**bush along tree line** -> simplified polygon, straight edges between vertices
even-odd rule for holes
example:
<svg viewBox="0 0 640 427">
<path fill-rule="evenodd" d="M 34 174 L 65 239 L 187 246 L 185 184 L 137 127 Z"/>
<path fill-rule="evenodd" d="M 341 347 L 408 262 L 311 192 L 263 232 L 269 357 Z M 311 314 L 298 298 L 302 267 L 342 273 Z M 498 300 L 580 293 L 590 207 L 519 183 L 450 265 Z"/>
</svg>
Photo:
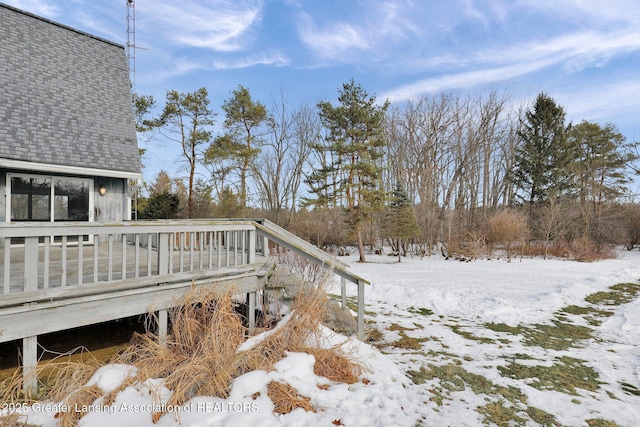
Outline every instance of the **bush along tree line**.
<svg viewBox="0 0 640 427">
<path fill-rule="evenodd" d="M 637 143 L 627 142 L 614 125 L 589 122 L 567 123 L 565 109 L 546 93 L 540 93 L 532 104 L 513 107 L 508 98 L 494 92 L 486 96 L 436 95 L 397 105 L 379 101 L 353 80 L 339 88 L 337 101 L 289 107 L 284 96 L 269 107 L 252 98 L 249 89 L 240 85 L 221 105 L 221 133 L 214 135 L 217 114 L 212 111 L 205 87 L 190 93 L 167 92 L 165 105 L 154 118 L 155 99 L 134 94 L 133 103 L 139 134 L 151 141 L 170 141 L 179 145 L 186 178 L 173 178 L 163 171 L 143 187 L 138 206 L 139 218 L 265 217 L 321 247 L 338 250 L 357 246 L 360 261 L 365 261 L 366 249 L 380 251 L 386 246 L 400 260 L 407 255 L 457 257 L 467 259 L 500 253 L 506 256 L 560 256 L 586 260 L 610 256 L 615 245 L 623 245 L 630 250 L 640 243 L 640 209 L 629 186 L 638 170 Z"/>
</svg>

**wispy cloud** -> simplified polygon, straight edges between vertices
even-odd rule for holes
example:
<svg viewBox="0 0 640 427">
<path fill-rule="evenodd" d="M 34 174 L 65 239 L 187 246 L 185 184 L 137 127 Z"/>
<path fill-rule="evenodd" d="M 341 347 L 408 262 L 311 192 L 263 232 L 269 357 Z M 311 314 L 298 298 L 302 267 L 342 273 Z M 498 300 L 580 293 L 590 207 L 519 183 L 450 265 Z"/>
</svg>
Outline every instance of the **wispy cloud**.
<svg viewBox="0 0 640 427">
<path fill-rule="evenodd" d="M 380 94 L 378 98 L 382 100 L 387 99 L 392 102 L 414 100 L 425 94 L 432 94 L 456 89 L 469 88 L 480 85 L 491 83 L 507 81 L 510 79 L 538 71 L 554 64 L 555 60 L 540 60 L 531 62 L 499 67 L 482 69 L 439 77 L 423 79 L 411 84 L 405 85 L 393 90 Z"/>
<path fill-rule="evenodd" d="M 555 0 L 521 0 L 516 3 L 518 7 L 523 9 L 536 10 L 550 17 L 563 19 L 567 22 L 572 22 L 589 27 L 598 26 L 609 26 L 611 23 L 626 24 L 637 24 L 640 20 L 640 3 L 633 0 L 609 0 L 605 3 L 600 1 L 568 0 L 559 1 Z"/>
<path fill-rule="evenodd" d="M 410 40 L 421 33 L 421 24 L 415 21 L 411 14 L 413 2 L 409 0 L 391 0 L 382 2 L 360 2 L 360 4 L 341 4 L 348 12 L 344 15 L 333 15 L 313 14 L 307 11 L 299 11 L 296 19 L 299 38 L 302 42 L 317 59 L 326 60 L 330 62 L 344 63 L 375 62 L 392 56 L 397 47 L 394 43 Z M 302 4 L 295 4 L 300 9 Z"/>
<path fill-rule="evenodd" d="M 122 42 L 125 37 L 125 33 L 124 30 L 116 31 L 114 26 L 99 17 L 85 12 L 81 10 L 81 11 L 77 13 L 76 18 L 87 31 L 93 34 L 99 34 L 103 37 L 113 41 Z"/>
<path fill-rule="evenodd" d="M 576 88 L 566 88 L 569 90 L 559 90 L 556 95 L 566 107 L 569 119 L 579 121 L 584 119 L 599 122 L 615 116 L 623 116 L 625 115 L 637 117 L 637 100 L 640 99 L 640 83 L 635 79 L 625 79 L 614 83 L 602 85 L 595 85 L 587 91 L 574 90 Z"/>
<path fill-rule="evenodd" d="M 367 49 L 371 46 L 363 36 L 365 31 L 355 25 L 342 22 L 332 23 L 321 28 L 313 22 L 310 16 L 306 13 L 302 13 L 299 20 L 298 29 L 301 40 L 317 55 L 322 58 L 334 59 L 338 59 L 347 53 L 356 50 L 363 50 Z"/>
<path fill-rule="evenodd" d="M 3 2 L 11 6 L 15 7 L 19 9 L 26 10 L 37 15 L 43 16 L 52 19 L 56 18 L 59 14 L 59 10 L 60 10 L 58 6 L 53 5 L 51 1 L 43 0 L 3 0 Z"/>
<path fill-rule="evenodd" d="M 229 60 L 225 61 L 221 60 L 214 61 L 213 68 L 219 70 L 237 69 L 246 68 L 258 65 L 266 65 L 278 67 L 286 66 L 291 63 L 290 59 L 285 55 L 280 52 L 275 51 L 273 52 L 261 53 L 244 57 L 234 60 Z"/>
<path fill-rule="evenodd" d="M 184 0 L 180 2 L 150 2 L 144 5 L 143 13 L 137 15 L 144 16 L 144 20 L 138 20 L 150 31 L 158 31 L 170 44 L 210 49 L 223 52 L 236 51 L 246 47 L 247 41 L 242 38 L 261 18 L 262 6 L 262 1 L 258 0 L 253 1 L 249 0 L 241 1 L 221 0 L 202 2 L 191 0 Z"/>
<path fill-rule="evenodd" d="M 411 84 L 402 86 L 382 95 L 382 99 L 387 96 L 391 101 L 413 99 L 423 94 L 475 86 L 502 81 L 534 73 L 544 68 L 559 64 L 566 73 L 575 73 L 590 67 L 599 67 L 618 55 L 640 51 L 640 33 L 629 32 L 605 34 L 594 32 L 562 36 L 543 41 L 530 42 L 502 50 L 481 51 L 469 56 L 449 55 L 426 60 L 421 65 L 431 68 L 430 72 L 444 69 L 457 70 L 471 69 L 472 70 L 450 72 L 447 76 L 423 79 Z"/>
</svg>

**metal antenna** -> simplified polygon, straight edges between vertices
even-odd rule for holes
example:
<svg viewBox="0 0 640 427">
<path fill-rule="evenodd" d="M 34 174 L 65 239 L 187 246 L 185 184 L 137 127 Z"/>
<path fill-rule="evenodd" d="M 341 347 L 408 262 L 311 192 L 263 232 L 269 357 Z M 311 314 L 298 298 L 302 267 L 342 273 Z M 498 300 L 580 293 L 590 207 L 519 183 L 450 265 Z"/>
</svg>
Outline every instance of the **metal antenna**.
<svg viewBox="0 0 640 427">
<path fill-rule="evenodd" d="M 126 53 L 128 64 L 128 69 L 130 76 L 132 87 L 132 92 L 135 92 L 135 51 L 136 47 L 135 36 L 135 4 L 134 0 L 126 0 L 126 8 L 127 16 L 126 14 L 127 34 Z"/>
</svg>

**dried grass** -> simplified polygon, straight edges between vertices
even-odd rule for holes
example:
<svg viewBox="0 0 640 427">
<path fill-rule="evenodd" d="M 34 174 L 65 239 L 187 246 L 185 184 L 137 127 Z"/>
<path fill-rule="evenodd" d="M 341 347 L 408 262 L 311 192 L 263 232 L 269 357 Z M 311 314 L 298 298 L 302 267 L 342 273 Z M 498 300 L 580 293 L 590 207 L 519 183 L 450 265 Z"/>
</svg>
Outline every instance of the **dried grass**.
<svg viewBox="0 0 640 427">
<path fill-rule="evenodd" d="M 274 381 L 272 381 L 267 385 L 268 395 L 274 404 L 274 412 L 281 414 L 287 414 L 296 409 L 301 408 L 308 412 L 315 412 L 315 408 L 311 405 L 309 397 L 302 396 L 298 394 L 297 390 L 288 384 Z"/>
<path fill-rule="evenodd" d="M 300 350 L 306 353 L 313 355 L 315 357 L 314 372 L 317 376 L 322 376 L 334 382 L 340 383 L 353 384 L 357 382 L 362 372 L 362 367 L 354 360 L 347 357 L 335 348 L 325 349 L 308 347 Z"/>
<path fill-rule="evenodd" d="M 26 415 L 17 413 L 12 413 L 4 416 L 0 416 L 0 427 L 39 427 L 34 424 L 30 424 L 26 422 Z"/>
<path fill-rule="evenodd" d="M 102 395 L 102 391 L 96 384 L 91 386 L 84 386 L 71 392 L 65 399 L 65 404 L 74 409 L 74 410 L 60 412 L 55 415 L 58 420 L 58 425 L 65 426 L 77 426 L 79 421 L 85 413 L 80 408 L 91 406 L 96 399 Z"/>
<path fill-rule="evenodd" d="M 532 242 L 524 246 L 522 250 L 523 256 L 532 257 L 539 256 L 557 258 L 563 258 L 583 262 L 593 262 L 603 260 L 616 258 L 617 254 L 614 247 L 605 245 L 597 245 L 590 241 L 586 241 L 582 239 L 569 242 L 559 241 L 546 246 L 537 242 Z"/>
<path fill-rule="evenodd" d="M 116 358 L 115 362 L 133 365 L 138 368 L 137 380 L 143 382 L 151 378 L 165 378 L 164 385 L 174 392 L 167 405 L 181 405 L 197 394 L 227 398 L 231 382 L 240 372 L 236 352 L 238 346 L 243 342 L 246 330 L 242 323 L 241 317 L 234 309 L 231 293 L 221 294 L 212 289 L 203 287 L 191 290 L 170 313 L 172 331 L 166 343 L 160 343 L 153 334 L 138 335 L 134 344 Z"/>
<path fill-rule="evenodd" d="M 70 361 L 70 356 L 78 350 L 75 349 L 67 353 L 61 354 L 46 363 L 39 364 L 36 369 L 31 375 L 35 376 L 38 380 L 38 389 L 42 397 L 56 401 L 61 401 L 73 391 L 85 385 L 98 368 L 105 364 L 92 357 L 84 357 L 79 361 Z M 12 376 L 0 383 L 0 402 L 11 402 L 32 403 L 37 400 L 39 396 L 31 396 L 24 393 L 23 386 L 23 379 L 22 370 L 18 368 L 14 372 Z"/>
<path fill-rule="evenodd" d="M 119 392 L 135 383 L 144 383 L 150 379 L 164 378 L 163 385 L 173 391 L 165 406 L 181 406 L 196 395 L 228 397 L 233 379 L 245 373 L 255 370 L 272 370 L 275 363 L 285 357 L 287 352 L 304 352 L 314 355 L 316 362 L 314 368 L 315 373 L 336 382 L 354 384 L 362 371 L 358 363 L 336 347 L 328 349 L 316 348 L 320 340 L 320 325 L 327 309 L 328 300 L 324 288 L 331 273 L 297 261 L 290 268 L 315 281 L 312 286 L 305 286 L 293 302 L 290 320 L 247 351 L 237 352 L 238 348 L 248 334 L 248 328 L 243 325 L 242 318 L 236 311 L 232 291 L 222 294 L 212 288 L 202 287 L 194 288 L 183 297 L 170 312 L 171 331 L 165 343 L 160 343 L 154 334 L 136 334 L 129 347 L 113 358 L 111 363 L 127 364 L 137 368 L 137 373 L 124 381 L 121 386 L 102 397 L 102 405 L 111 405 Z M 53 384 L 46 397 L 54 401 L 63 402 L 73 407 L 92 404 L 101 394 L 100 388 L 86 386 L 89 379 L 102 364 L 96 360 L 90 361 L 59 363 L 47 381 Z M 286 384 L 271 382 L 268 389 L 278 413 L 287 413 L 299 407 L 309 411 L 314 411 L 309 398 L 299 396 L 294 388 Z M 4 401 L 15 401 L 20 398 L 22 379 L 18 372 L 0 397 Z M 75 425 L 84 412 L 59 415 L 59 425 Z M 159 392 L 150 388 L 150 392 L 160 404 Z M 152 414 L 152 420 L 158 420 L 162 414 Z"/>
</svg>

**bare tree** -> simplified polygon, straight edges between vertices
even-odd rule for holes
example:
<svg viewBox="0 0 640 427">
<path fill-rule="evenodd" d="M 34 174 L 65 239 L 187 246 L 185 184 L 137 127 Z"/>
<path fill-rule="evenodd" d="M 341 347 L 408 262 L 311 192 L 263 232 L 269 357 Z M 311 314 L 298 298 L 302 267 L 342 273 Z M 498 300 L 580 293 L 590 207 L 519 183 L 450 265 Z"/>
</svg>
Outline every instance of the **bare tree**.
<svg viewBox="0 0 640 427">
<path fill-rule="evenodd" d="M 258 196 L 261 207 L 267 211 L 275 222 L 287 227 L 295 210 L 299 191 L 303 177 L 303 167 L 309 155 L 309 149 L 310 133 L 318 132 L 312 128 L 313 123 L 308 121 L 310 115 L 317 117 L 317 113 L 305 107 L 294 113 L 288 112 L 284 95 L 281 95 L 280 102 L 274 105 L 270 114 L 271 118 L 270 133 L 263 143 L 261 152 L 258 159 L 253 168 L 256 181 Z M 287 217 L 282 216 L 285 211 L 290 212 Z"/>
</svg>

